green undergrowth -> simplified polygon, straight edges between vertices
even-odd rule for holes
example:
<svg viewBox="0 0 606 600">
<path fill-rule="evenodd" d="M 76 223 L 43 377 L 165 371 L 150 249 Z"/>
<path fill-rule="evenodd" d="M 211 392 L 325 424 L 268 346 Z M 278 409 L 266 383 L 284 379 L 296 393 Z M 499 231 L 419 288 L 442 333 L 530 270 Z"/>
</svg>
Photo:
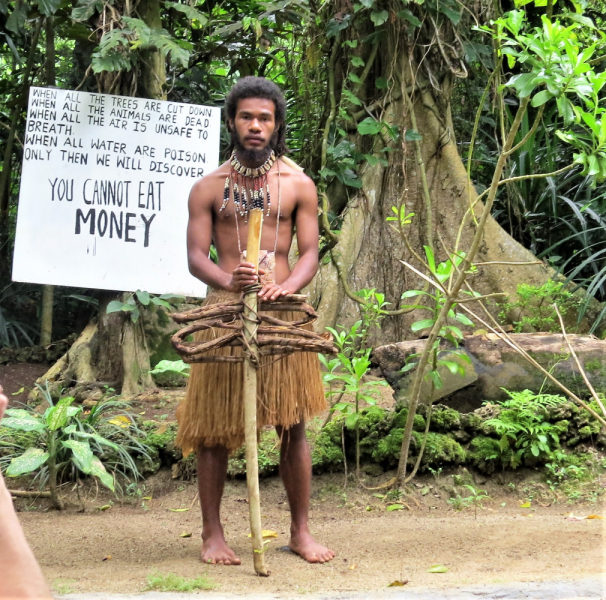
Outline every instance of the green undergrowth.
<svg viewBox="0 0 606 600">
<path fill-rule="evenodd" d="M 205 575 L 192 579 L 185 578 L 172 573 L 163 574 L 158 572 L 148 575 L 146 591 L 177 592 L 190 592 L 200 590 L 210 590 L 214 589 L 218 586 L 214 583 Z"/>
<path fill-rule="evenodd" d="M 499 403 L 488 403 L 472 413 L 461 413 L 442 405 L 433 406 L 425 449 L 420 465 L 420 472 L 464 466 L 488 475 L 522 467 L 544 470 L 555 486 L 586 475 L 583 465 L 575 467 L 574 456 L 584 456 L 589 450 L 601 452 L 606 449 L 606 435 L 600 430 L 599 423 L 585 410 L 559 396 L 538 395 L 527 392 L 511 393 L 509 400 Z M 408 410 L 405 406 L 392 411 L 374 412 L 362 415 L 359 420 L 361 462 L 366 473 L 376 474 L 397 467 Z M 313 473 L 339 472 L 344 470 L 344 453 L 350 463 L 355 461 L 355 431 L 347 427 L 343 416 L 336 415 L 325 427 L 318 418 L 308 424 L 307 434 L 311 450 Z M 183 460 L 180 450 L 175 447 L 176 424 L 162 424 L 155 421 L 145 421 L 141 427 L 148 434 L 144 442 L 151 448 L 155 468 L 172 467 L 174 475 L 187 479 L 195 476 L 195 457 L 191 455 Z M 260 432 L 258 449 L 260 477 L 276 476 L 279 470 L 280 442 L 274 430 L 267 429 Z M 423 441 L 426 424 L 426 408 L 422 406 L 415 418 L 409 457 L 409 469 L 415 464 Z M 239 448 L 230 458 L 227 471 L 230 477 L 244 477 L 246 470 L 244 448 Z"/>
</svg>

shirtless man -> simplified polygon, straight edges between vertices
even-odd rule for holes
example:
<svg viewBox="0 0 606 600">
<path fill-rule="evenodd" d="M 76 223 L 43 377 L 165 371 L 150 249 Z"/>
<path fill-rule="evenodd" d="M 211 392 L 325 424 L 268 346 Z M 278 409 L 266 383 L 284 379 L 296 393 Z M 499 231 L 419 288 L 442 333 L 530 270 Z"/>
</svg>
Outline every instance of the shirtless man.
<svg viewBox="0 0 606 600">
<path fill-rule="evenodd" d="M 285 102 L 279 87 L 263 78 L 247 77 L 238 82 L 226 99 L 227 120 L 236 156 L 243 167 L 256 168 L 265 163 L 273 150 L 278 158 L 267 174 L 271 197 L 270 214 L 264 218 L 260 250 L 275 251 L 275 281 L 263 285 L 258 296 L 264 300 L 274 300 L 281 296 L 298 292 L 312 280 L 318 267 L 318 246 L 317 195 L 313 181 L 300 171 L 288 165 L 280 158 L 285 152 Z M 246 247 L 247 227 L 244 218 L 235 214 L 233 193 L 224 206 L 224 186 L 231 169 L 229 160 L 194 185 L 189 199 L 188 254 L 190 272 L 214 290 L 240 293 L 243 287 L 258 281 L 254 265 L 241 260 L 239 245 Z M 281 439 L 280 473 L 286 490 L 291 513 L 291 530 L 290 549 L 309 562 L 323 563 L 331 560 L 336 553 L 313 540 L 308 525 L 311 473 L 311 457 L 305 434 L 305 423 L 301 421 L 287 427 L 273 422 Z M 210 445 L 199 441 L 191 446 L 196 448 L 198 457 L 198 478 L 203 520 L 202 560 L 208 563 L 238 565 L 242 562 L 227 545 L 220 520 L 220 509 L 229 452 L 227 446 L 220 444 Z M 295 226 L 299 257 L 292 272 L 289 267 L 288 256 Z M 218 257 L 218 266 L 208 258 L 211 242 L 216 246 Z M 280 210 L 278 229 L 278 206 Z"/>
</svg>

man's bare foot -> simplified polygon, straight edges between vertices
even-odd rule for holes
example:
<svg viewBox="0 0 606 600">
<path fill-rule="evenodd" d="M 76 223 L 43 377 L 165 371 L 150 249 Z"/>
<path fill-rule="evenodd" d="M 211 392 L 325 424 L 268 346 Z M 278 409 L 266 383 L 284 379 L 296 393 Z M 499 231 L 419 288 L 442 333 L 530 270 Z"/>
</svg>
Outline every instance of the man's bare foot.
<svg viewBox="0 0 606 600">
<path fill-rule="evenodd" d="M 202 562 L 209 564 L 228 565 L 240 565 L 242 560 L 230 549 L 222 535 L 217 535 L 204 540 L 201 555 Z"/>
<path fill-rule="evenodd" d="M 308 562 L 313 563 L 324 563 L 334 559 L 335 552 L 316 542 L 308 532 L 302 533 L 292 534 L 289 544 L 289 548 L 295 553 Z"/>
</svg>

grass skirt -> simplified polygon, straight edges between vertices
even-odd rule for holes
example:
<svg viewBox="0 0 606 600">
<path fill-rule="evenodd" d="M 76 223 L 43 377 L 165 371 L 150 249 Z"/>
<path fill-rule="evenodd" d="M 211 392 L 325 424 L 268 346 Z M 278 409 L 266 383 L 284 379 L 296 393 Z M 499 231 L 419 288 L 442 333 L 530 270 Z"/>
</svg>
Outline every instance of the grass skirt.
<svg viewBox="0 0 606 600">
<path fill-rule="evenodd" d="M 193 363 L 191 367 L 186 396 L 177 409 L 178 430 L 176 443 L 182 450 L 184 457 L 201 446 L 210 447 L 220 444 L 232 452 L 244 444 L 243 363 Z M 257 405 L 257 428 L 267 425 L 280 425 L 287 429 L 303 420 L 307 420 L 326 409 L 326 401 L 321 377 L 319 360 L 315 353 L 298 352 L 285 356 L 266 356 L 261 358 L 261 365 L 258 370 Z M 223 291 L 210 291 L 205 304 L 212 304 L 237 300 L 239 295 Z M 225 330 L 213 329 L 196 332 L 195 341 L 205 341 L 225 334 Z M 285 321 L 297 320 L 304 316 L 299 312 L 270 312 L 266 313 Z M 224 347 L 209 353 L 216 355 L 241 355 L 242 347 Z M 311 323 L 307 328 L 312 330 Z"/>
</svg>

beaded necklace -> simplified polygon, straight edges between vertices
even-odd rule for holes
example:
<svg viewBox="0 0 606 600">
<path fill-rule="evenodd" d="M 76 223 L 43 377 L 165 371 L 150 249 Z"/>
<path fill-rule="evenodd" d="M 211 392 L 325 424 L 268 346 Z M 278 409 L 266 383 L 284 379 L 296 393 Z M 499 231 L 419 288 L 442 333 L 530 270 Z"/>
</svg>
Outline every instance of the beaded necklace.
<svg viewBox="0 0 606 600">
<path fill-rule="evenodd" d="M 268 173 L 276 161 L 276 156 L 273 150 L 267 160 L 259 168 L 249 168 L 242 165 L 233 150 L 230 160 L 230 171 L 225 181 L 223 201 L 219 213 L 226 208 L 230 198 L 230 192 L 233 192 L 234 210 L 236 225 L 238 248 L 242 256 L 238 214 L 244 218 L 244 222 L 247 223 L 251 208 L 265 210 L 266 216 L 270 216 L 271 202 L 268 178 Z M 274 247 L 274 255 L 277 249 L 280 220 L 281 198 L 281 178 L 279 159 L 277 163 L 278 177 L 278 203 L 276 219 L 276 231 Z"/>
<path fill-rule="evenodd" d="M 234 150 L 230 159 L 230 172 L 225 181 L 223 201 L 220 211 L 224 210 L 229 200 L 230 188 L 233 189 L 233 195 L 235 207 L 247 224 L 250 208 L 266 209 L 266 217 L 270 212 L 270 193 L 267 175 L 276 160 L 274 150 L 263 164 L 257 168 L 244 167 L 240 162 Z"/>
</svg>

